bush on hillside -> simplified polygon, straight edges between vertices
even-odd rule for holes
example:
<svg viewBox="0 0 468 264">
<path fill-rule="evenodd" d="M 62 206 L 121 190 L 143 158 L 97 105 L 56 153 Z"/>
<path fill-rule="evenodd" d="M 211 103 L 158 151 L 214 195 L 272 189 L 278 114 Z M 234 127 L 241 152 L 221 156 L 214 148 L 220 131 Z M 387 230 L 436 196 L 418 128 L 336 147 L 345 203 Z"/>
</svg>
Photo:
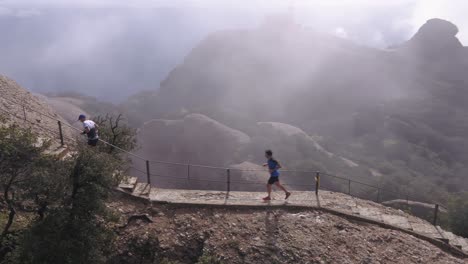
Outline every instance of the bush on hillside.
<svg viewBox="0 0 468 264">
<path fill-rule="evenodd" d="M 112 252 L 112 242 L 114 235 L 110 230 L 107 209 L 104 202 L 110 193 L 112 187 L 118 184 L 113 174 L 118 166 L 118 162 L 108 154 L 84 146 L 73 159 L 73 163 L 70 171 L 63 199 L 59 205 L 41 221 L 35 222 L 29 230 L 25 231 L 19 246 L 12 259 L 16 263 L 103 263 Z"/>
<path fill-rule="evenodd" d="M 449 224 L 452 231 L 456 234 L 468 238 L 468 192 L 463 192 L 465 193 L 460 193 L 452 196 L 449 203 Z"/>
</svg>

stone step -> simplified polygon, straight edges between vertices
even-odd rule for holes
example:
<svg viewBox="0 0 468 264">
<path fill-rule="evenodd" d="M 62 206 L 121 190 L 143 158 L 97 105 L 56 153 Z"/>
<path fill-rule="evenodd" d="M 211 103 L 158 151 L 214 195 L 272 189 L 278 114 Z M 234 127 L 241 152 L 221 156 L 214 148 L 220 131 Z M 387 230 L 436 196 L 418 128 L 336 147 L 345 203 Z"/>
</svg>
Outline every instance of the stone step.
<svg viewBox="0 0 468 264">
<path fill-rule="evenodd" d="M 68 154 L 69 150 L 67 146 L 63 146 L 55 144 L 55 145 L 50 146 L 47 150 L 44 151 L 44 154 L 50 155 L 58 157 L 58 159 L 63 160 L 64 157 Z"/>
<path fill-rule="evenodd" d="M 69 157 L 68 156 L 68 155 L 70 151 L 69 148 L 65 147 L 63 149 L 58 156 L 58 157 L 60 160 L 64 160 Z"/>
<path fill-rule="evenodd" d="M 119 185 L 118 187 L 128 191 L 132 191 L 134 190 L 137 183 L 137 177 L 126 176 Z"/>
<path fill-rule="evenodd" d="M 148 196 L 150 193 L 151 186 L 149 184 L 145 183 L 138 182 L 135 186 L 134 191 L 133 189 L 132 195 L 139 196 Z"/>
<path fill-rule="evenodd" d="M 78 153 L 76 151 L 72 151 L 68 149 L 67 153 L 63 156 L 62 160 L 64 160 L 70 158 L 74 155 Z"/>
<path fill-rule="evenodd" d="M 149 198 L 150 201 L 154 201 L 157 200 L 157 195 L 159 191 L 158 189 L 153 187 L 153 188 L 150 189 Z"/>
</svg>

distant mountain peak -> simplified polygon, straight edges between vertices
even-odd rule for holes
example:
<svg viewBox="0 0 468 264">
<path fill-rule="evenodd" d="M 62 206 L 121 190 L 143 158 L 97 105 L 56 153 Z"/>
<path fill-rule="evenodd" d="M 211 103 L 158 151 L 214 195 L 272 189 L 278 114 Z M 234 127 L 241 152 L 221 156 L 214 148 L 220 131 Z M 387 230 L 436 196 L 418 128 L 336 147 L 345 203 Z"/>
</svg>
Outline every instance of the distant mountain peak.
<svg viewBox="0 0 468 264">
<path fill-rule="evenodd" d="M 416 34 L 414 38 L 420 38 L 425 40 L 442 39 L 456 39 L 456 35 L 457 35 L 459 31 L 457 26 L 449 21 L 437 18 L 432 18 L 434 19 L 429 19 L 426 23 L 422 25 Z"/>
<path fill-rule="evenodd" d="M 427 53 L 433 56 L 437 53 L 444 52 L 441 54 L 447 55 L 447 52 L 451 52 L 456 51 L 461 48 L 463 48 L 463 46 L 456 36 L 459 31 L 457 26 L 449 21 L 437 18 L 434 18 L 429 20 L 419 28 L 415 35 L 407 42 L 405 46 L 417 49 L 424 53 Z"/>
</svg>

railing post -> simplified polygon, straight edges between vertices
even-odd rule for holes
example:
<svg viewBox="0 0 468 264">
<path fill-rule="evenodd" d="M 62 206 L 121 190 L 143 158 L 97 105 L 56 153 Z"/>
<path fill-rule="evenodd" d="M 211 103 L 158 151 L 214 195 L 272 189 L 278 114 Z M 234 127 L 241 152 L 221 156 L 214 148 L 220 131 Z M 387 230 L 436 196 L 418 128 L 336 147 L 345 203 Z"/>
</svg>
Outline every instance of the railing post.
<svg viewBox="0 0 468 264">
<path fill-rule="evenodd" d="M 352 180 L 348 179 L 348 195 L 351 195 L 351 181 Z"/>
<path fill-rule="evenodd" d="M 437 224 L 438 214 L 439 208 L 439 204 L 435 204 L 434 213 L 433 225 L 436 226 Z"/>
<path fill-rule="evenodd" d="M 187 167 L 187 178 L 189 182 L 190 180 L 190 164 L 188 164 Z"/>
<path fill-rule="evenodd" d="M 61 146 L 64 146 L 64 140 L 63 136 L 62 125 L 61 121 L 57 121 L 58 123 L 59 131 Z"/>
<path fill-rule="evenodd" d="M 146 166 L 147 178 L 147 182 L 150 186 L 151 184 L 151 180 L 150 167 L 149 160 L 146 160 Z"/>
<path fill-rule="evenodd" d="M 227 191 L 229 194 L 230 190 L 230 184 L 231 180 L 230 177 L 231 179 L 230 175 L 231 177 L 230 173 L 230 169 L 228 167 L 227 172 Z"/>
<path fill-rule="evenodd" d="M 316 181 L 315 187 L 315 191 L 316 195 L 318 195 L 320 183 L 320 172 L 316 172 L 315 182 Z"/>
<path fill-rule="evenodd" d="M 377 188 L 377 203 L 381 202 L 380 201 L 380 188 Z"/>
</svg>

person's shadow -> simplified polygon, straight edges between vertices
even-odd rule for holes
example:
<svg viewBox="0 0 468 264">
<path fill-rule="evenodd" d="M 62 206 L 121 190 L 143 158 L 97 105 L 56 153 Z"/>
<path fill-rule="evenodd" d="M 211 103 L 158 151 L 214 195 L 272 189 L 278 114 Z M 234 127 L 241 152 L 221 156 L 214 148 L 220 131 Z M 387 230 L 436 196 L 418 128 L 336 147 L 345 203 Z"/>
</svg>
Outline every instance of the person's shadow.
<svg viewBox="0 0 468 264">
<path fill-rule="evenodd" d="M 279 233 L 280 229 L 279 228 L 279 220 L 283 212 L 279 212 L 275 213 L 268 209 L 266 212 L 265 217 L 266 241 L 265 240 L 266 247 L 270 250 L 272 254 L 276 254 L 278 253 L 277 240 Z"/>
</svg>

